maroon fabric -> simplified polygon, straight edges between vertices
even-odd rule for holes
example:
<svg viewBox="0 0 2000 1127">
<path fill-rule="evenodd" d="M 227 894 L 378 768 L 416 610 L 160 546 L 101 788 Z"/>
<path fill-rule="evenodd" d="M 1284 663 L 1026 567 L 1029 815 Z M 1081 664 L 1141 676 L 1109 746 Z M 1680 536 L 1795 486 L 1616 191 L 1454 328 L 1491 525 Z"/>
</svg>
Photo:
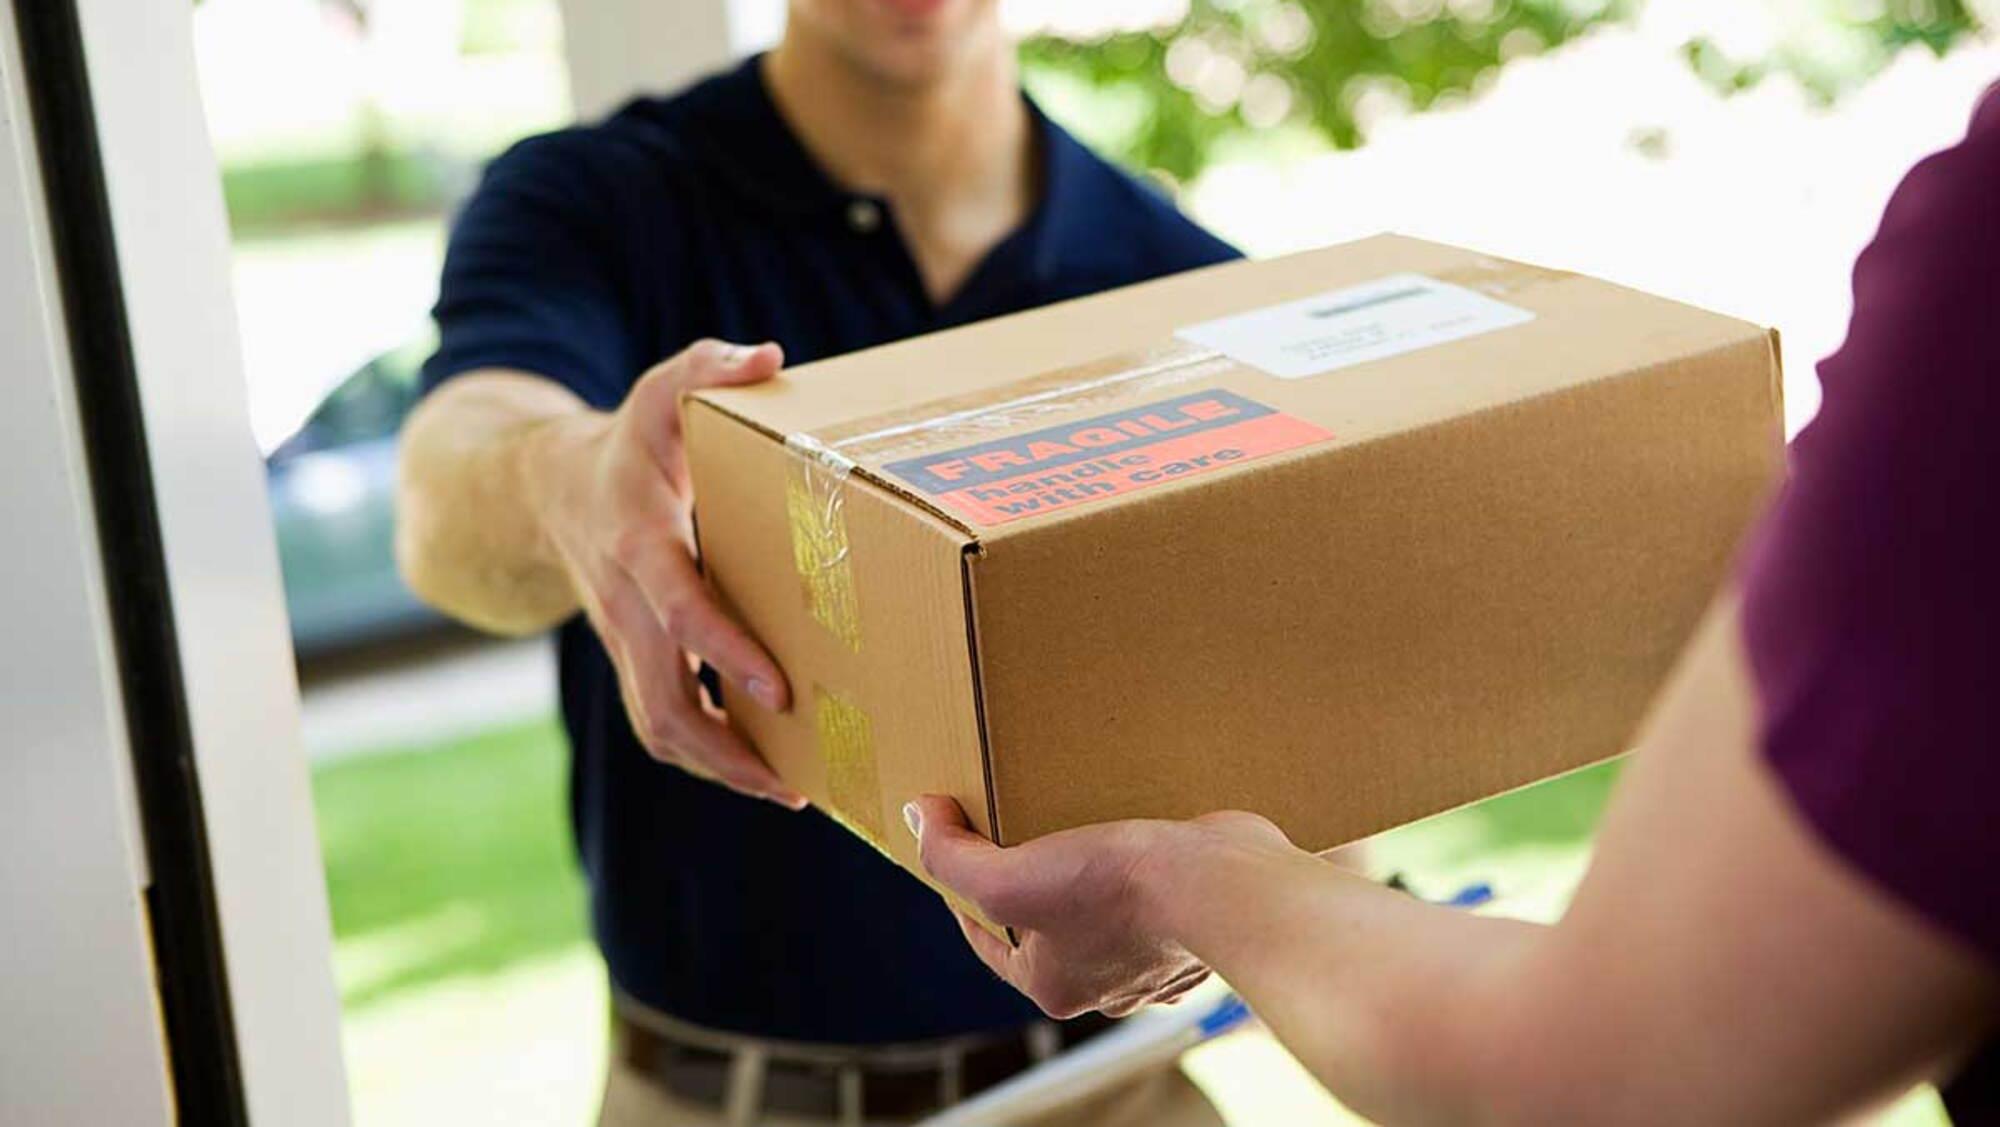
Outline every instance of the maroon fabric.
<svg viewBox="0 0 2000 1127">
<path fill-rule="evenodd" d="M 1900 185 L 1854 274 L 1854 313 L 1844 347 L 1820 365 L 1823 409 L 1791 447 L 1791 477 L 1744 560 L 1743 633 L 1762 709 L 1762 750 L 1794 802 L 1827 843 L 1860 872 L 2000 967 L 2000 529 L 2000 86 L 1985 99 L 1964 142 L 1920 163 Z M 1992 1075 L 1970 1076 L 1947 1097 L 1958 1122 L 2000 1122 Z M 1951 1096 L 1985 1092 L 1977 1108 Z M 1980 1070 L 2000 1063 L 1988 1052 Z"/>
</svg>

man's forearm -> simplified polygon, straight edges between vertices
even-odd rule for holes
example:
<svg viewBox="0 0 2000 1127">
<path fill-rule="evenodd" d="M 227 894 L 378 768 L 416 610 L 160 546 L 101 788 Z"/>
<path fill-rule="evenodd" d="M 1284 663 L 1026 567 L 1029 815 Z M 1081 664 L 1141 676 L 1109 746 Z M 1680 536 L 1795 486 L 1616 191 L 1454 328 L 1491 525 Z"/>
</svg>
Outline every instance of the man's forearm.
<svg viewBox="0 0 2000 1127">
<path fill-rule="evenodd" d="M 466 374 L 441 388 L 414 411 L 403 433 L 398 501 L 397 558 L 406 581 L 425 602 L 470 625 L 496 633 L 523 634 L 545 629 L 576 612 L 577 598 L 539 520 L 537 505 L 543 483 L 531 479 L 546 468 L 563 442 L 609 419 L 551 381 L 520 373 L 493 371 Z"/>
<path fill-rule="evenodd" d="M 1507 1094 L 1496 1089 L 1495 1032 L 1505 1013 L 1499 998 L 1505 969 L 1544 929 L 1519 922 L 1471 916 L 1423 903 L 1302 852 L 1260 848 L 1192 836 L 1161 852 L 1161 862 L 1141 875 L 1145 901 L 1161 932 L 1181 942 L 1238 990 L 1284 1043 L 1333 1093 L 1359 1112 L 1390 1122 L 1464 1123 L 1506 1117 Z"/>
</svg>

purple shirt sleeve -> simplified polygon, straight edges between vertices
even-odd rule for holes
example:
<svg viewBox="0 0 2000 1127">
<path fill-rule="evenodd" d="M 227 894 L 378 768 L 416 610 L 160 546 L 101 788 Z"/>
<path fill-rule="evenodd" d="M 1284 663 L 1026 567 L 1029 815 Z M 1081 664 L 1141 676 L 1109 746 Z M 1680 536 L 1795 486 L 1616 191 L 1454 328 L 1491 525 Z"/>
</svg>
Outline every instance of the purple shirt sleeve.
<svg viewBox="0 0 2000 1127">
<path fill-rule="evenodd" d="M 1985 99 L 1964 142 L 1917 165 L 1899 187 L 1854 274 L 1854 313 L 1845 345 L 1818 368 L 1825 396 L 1820 414 L 1792 445 L 1790 480 L 1750 545 L 1743 571 L 1743 637 L 1762 711 L 1762 751 L 1797 807 L 1830 847 L 1880 887 L 2000 965 L 2000 666 L 2000 95 L 1998 87 Z"/>
</svg>

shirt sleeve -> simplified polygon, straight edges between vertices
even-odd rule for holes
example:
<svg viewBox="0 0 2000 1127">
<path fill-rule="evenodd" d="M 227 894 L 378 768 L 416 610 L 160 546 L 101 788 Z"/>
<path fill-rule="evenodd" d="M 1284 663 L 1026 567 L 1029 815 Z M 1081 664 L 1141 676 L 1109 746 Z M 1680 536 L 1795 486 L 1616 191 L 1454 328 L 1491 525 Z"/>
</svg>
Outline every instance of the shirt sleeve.
<svg viewBox="0 0 2000 1127">
<path fill-rule="evenodd" d="M 1790 479 L 1744 557 L 1742 632 L 1761 708 L 1762 753 L 1799 810 L 1833 851 L 1906 904 L 1994 960 L 2000 960 L 2000 900 L 1990 877 L 2000 862 L 2000 583 L 2000 189 L 2000 106 L 1988 99 L 1965 142 L 1920 163 L 1899 187 L 1854 274 L 1854 310 L 1846 343 L 1819 368 L 1824 394 L 1821 413 L 1792 446 Z"/>
<path fill-rule="evenodd" d="M 607 410 L 621 402 L 639 369 L 630 290 L 616 227 L 617 178 L 606 164 L 602 141 L 587 130 L 571 130 L 522 141 L 492 163 L 455 222 L 448 245 L 434 317 L 440 344 L 422 372 L 426 392 L 453 376 L 476 368 L 505 367 L 539 374 L 563 384 L 593 406 Z"/>
</svg>

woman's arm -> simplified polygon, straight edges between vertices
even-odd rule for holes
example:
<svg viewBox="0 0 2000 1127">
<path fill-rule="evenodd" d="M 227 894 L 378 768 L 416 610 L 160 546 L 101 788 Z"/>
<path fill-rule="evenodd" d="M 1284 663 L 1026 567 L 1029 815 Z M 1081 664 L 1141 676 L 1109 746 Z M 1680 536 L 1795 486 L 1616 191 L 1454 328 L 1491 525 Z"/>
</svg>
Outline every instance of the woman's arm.
<svg viewBox="0 0 2000 1127">
<path fill-rule="evenodd" d="M 948 800 L 924 799 L 919 810 L 927 866 L 1022 941 L 1013 948 L 968 923 L 968 937 L 1000 974 L 1059 1011 L 1134 1000 L 1134 984 L 1173 982 L 1196 959 L 1228 979 L 1300 1059 L 1350 1107 L 1384 1122 L 1814 1123 L 1934 1073 L 1973 1046 L 2000 993 L 1982 962 L 1853 874 L 1810 835 L 1755 755 L 1753 710 L 1732 601 L 1713 612 L 1660 701 L 1604 823 L 1592 867 L 1563 921 L 1549 929 L 1436 908 L 1346 874 L 1292 847 L 1262 819 L 1232 814 L 1185 823 L 1127 823 L 1076 830 L 1004 850 L 965 830 Z"/>
</svg>

